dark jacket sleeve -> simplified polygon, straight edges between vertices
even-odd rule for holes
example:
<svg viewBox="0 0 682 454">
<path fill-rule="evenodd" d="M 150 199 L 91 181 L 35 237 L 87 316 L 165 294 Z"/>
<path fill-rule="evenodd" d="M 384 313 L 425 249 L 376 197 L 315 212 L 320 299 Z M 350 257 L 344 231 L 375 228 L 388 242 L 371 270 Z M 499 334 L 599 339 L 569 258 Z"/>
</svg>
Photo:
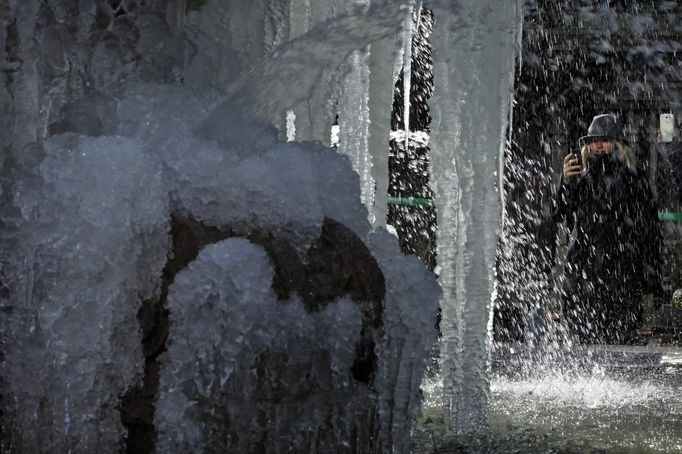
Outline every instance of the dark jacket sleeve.
<svg viewBox="0 0 682 454">
<path fill-rule="evenodd" d="M 567 222 L 569 229 L 572 229 L 574 219 L 573 215 L 577 209 L 579 185 L 580 183 L 578 178 L 573 178 L 569 184 L 564 184 L 561 175 L 560 179 L 555 188 L 554 195 L 554 208 L 553 217 L 556 223 Z"/>
</svg>

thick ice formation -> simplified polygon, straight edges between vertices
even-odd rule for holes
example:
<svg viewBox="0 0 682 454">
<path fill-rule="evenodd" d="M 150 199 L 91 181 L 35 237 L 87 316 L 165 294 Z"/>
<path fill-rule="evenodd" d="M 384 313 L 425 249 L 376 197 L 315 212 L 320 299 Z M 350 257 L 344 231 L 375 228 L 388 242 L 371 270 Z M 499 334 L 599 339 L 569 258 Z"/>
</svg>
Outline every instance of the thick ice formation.
<svg viewBox="0 0 682 454">
<path fill-rule="evenodd" d="M 370 237 L 369 245 L 385 276 L 387 289 L 384 312 L 384 322 L 387 331 L 380 349 L 382 354 L 379 358 L 379 370 L 375 386 L 379 393 L 379 405 L 382 440 L 381 452 L 410 452 L 412 433 L 409 429 L 420 408 L 421 400 L 420 386 L 425 366 L 422 359 L 429 358 L 436 340 L 434 330 L 436 323 L 435 315 L 443 292 L 416 256 L 398 256 L 393 252 L 398 245 L 396 237 L 381 228 Z"/>
<path fill-rule="evenodd" d="M 273 268 L 265 251 L 243 239 L 230 239 L 206 247 L 195 261 L 179 274 L 170 289 L 171 343 L 163 361 L 156 425 L 159 432 L 157 452 L 241 452 L 256 449 L 268 452 L 308 451 L 313 452 L 408 452 L 410 448 L 410 428 L 419 406 L 419 386 L 427 358 L 434 341 L 435 312 L 441 291 L 417 258 L 395 255 L 397 240 L 383 230 L 372 235 L 369 246 L 382 267 L 387 285 L 384 314 L 385 337 L 379 351 L 379 371 L 372 387 L 354 380 L 350 373 L 362 324 L 362 316 L 356 303 L 347 299 L 340 299 L 319 312 L 310 314 L 297 297 L 280 303 L 271 288 L 262 285 L 272 280 Z"/>
<path fill-rule="evenodd" d="M 344 408 L 350 403 L 363 415 L 368 433 L 358 438 L 370 439 L 373 416 L 371 398 L 367 389 L 358 389 L 350 374 L 362 321 L 358 307 L 351 301 L 341 301 L 316 314 L 309 314 L 298 299 L 281 304 L 271 287 L 274 269 L 265 251 L 243 239 L 234 238 L 206 247 L 195 261 L 177 276 L 169 292 L 169 308 L 171 315 L 170 344 L 163 360 L 160 390 L 155 420 L 158 433 L 157 452 L 246 452 L 331 451 L 343 440 L 352 443 L 356 421 L 350 418 Z"/>
<path fill-rule="evenodd" d="M 220 143 L 207 139 L 205 124 L 219 122 L 220 108 L 209 113 L 214 96 L 177 85 L 131 82 L 106 112 L 87 119 L 110 135 L 95 138 L 69 133 L 26 148 L 7 165 L 8 199 L 3 216 L 9 240 L 3 264 L 9 295 L 4 304 L 9 311 L 3 321 L 3 431 L 7 448 L 30 452 L 120 450 L 124 436 L 117 409 L 119 398 L 142 373 L 141 340 L 136 318 L 142 300 L 158 296 L 160 276 L 169 250 L 169 212 L 175 209 L 207 225 L 226 226 L 246 234 L 255 227 L 275 232 L 302 248 L 318 235 L 324 217 L 336 219 L 367 240 L 369 233 L 366 210 L 360 202 L 358 178 L 347 159 L 318 145 L 278 142 L 275 131 L 255 119 L 222 118 L 230 127 L 222 131 Z M 409 335 L 395 352 L 388 336 L 378 350 L 381 367 L 375 388 L 353 382 L 349 372 L 358 336 L 358 312 L 350 300 L 340 300 L 314 316 L 305 313 L 300 301 L 277 302 L 270 289 L 272 268 L 261 249 L 236 238 L 207 248 L 196 262 L 179 275 L 169 294 L 172 325 L 156 419 L 160 432 L 172 432 L 181 438 L 159 437 L 158 452 L 173 450 L 189 439 L 193 446 L 219 446 L 212 435 L 251 433 L 251 438 L 234 438 L 237 447 L 261 438 L 266 445 L 280 449 L 312 443 L 321 449 L 346 442 L 363 452 L 380 442 L 400 450 L 409 449 L 409 428 L 418 405 L 418 383 L 435 336 L 434 319 L 439 292 L 432 277 L 416 259 L 404 259 L 395 241 L 380 251 L 388 282 L 384 327 L 391 333 Z M 256 394 L 278 391 L 310 393 L 309 401 L 269 407 L 280 415 L 278 430 L 245 416 L 254 403 L 245 397 L 239 405 L 234 388 L 244 397 L 242 385 L 249 384 Z M 200 414 L 179 412 L 174 370 L 191 371 L 198 392 L 183 395 Z M 219 311 L 196 319 L 196 292 L 206 291 L 205 279 L 225 298 Z M 269 383 L 250 383 L 248 370 L 258 350 L 274 355 L 265 359 L 274 375 Z M 226 371 L 234 362 L 246 375 L 222 373 L 222 389 L 200 382 L 204 368 Z M 310 375 L 290 375 L 292 362 L 278 364 L 277 349 L 284 346 Z M 226 394 L 232 403 L 215 426 L 209 426 L 220 410 L 211 399 Z M 229 350 L 225 354 L 195 365 L 209 347 Z M 415 278 L 426 286 L 419 299 L 413 298 L 420 288 L 402 291 Z M 242 299 L 230 297 L 234 286 L 251 289 Z M 384 371 L 397 366 L 399 360 L 402 379 Z M 380 428 L 376 412 L 392 415 Z M 306 421 L 299 413 L 307 407 L 316 408 Z M 202 337 L 218 329 L 221 342 Z M 33 428 L 36 416 L 44 429 L 37 437 Z M 196 349 L 177 352 L 185 339 Z M 177 430 L 177 418 L 182 418 L 187 434 Z M 399 274 L 405 262 L 411 279 Z M 246 334 L 233 336 L 227 325 Z M 311 436 L 310 429 L 327 435 Z M 327 392 L 314 395 L 324 385 Z"/>
<path fill-rule="evenodd" d="M 492 318 L 493 264 L 502 209 L 501 198 L 495 187 L 501 175 L 501 158 L 506 140 L 510 105 L 501 104 L 501 100 L 508 99 L 513 85 L 514 65 L 521 13 L 521 2 L 472 1 L 463 3 L 455 16 L 445 2 L 434 5 L 435 25 L 433 35 L 434 73 L 435 87 L 432 108 L 434 114 L 432 139 L 431 173 L 438 212 L 438 263 L 441 271 L 439 279 L 444 292 L 441 352 L 447 426 L 454 432 L 463 433 L 484 431 L 487 425 L 487 411 L 489 399 L 489 362 Z M 478 17 L 487 17 L 484 23 L 471 22 Z M 453 41 L 462 42 L 461 46 L 452 46 Z"/>
<path fill-rule="evenodd" d="M 5 446 L 17 452 L 90 452 L 102 449 L 115 451 L 121 447 L 123 430 L 117 409 L 118 398 L 142 372 L 143 357 L 136 315 L 140 299 L 149 297 L 155 292 L 167 252 L 167 194 L 163 187 L 159 162 L 143 153 L 139 143 L 120 137 L 93 138 L 74 135 L 53 137 L 44 144 L 25 148 L 19 162 L 13 166 L 11 204 L 3 209 L 3 283 L 10 289 L 10 297 L 2 303 L 6 311 L 2 335 L 4 361 L 2 367 L 3 431 L 6 435 Z"/>
<path fill-rule="evenodd" d="M 167 253 L 170 206 L 207 225 L 228 226 L 245 234 L 257 228 L 278 233 L 302 248 L 318 236 L 324 216 L 340 220 L 362 238 L 368 237 L 367 214 L 360 203 L 358 179 L 345 158 L 320 146 L 278 143 L 274 137 L 266 141 L 268 151 L 253 149 L 241 159 L 240 154 L 193 136 L 185 119 L 165 115 L 174 110 L 173 101 L 184 98 L 186 107 L 193 105 L 188 94 L 166 87 L 168 101 L 157 91 L 153 111 L 144 114 L 134 138 L 115 136 L 96 138 L 73 135 L 57 136 L 46 142 L 44 156 L 40 146 L 29 148 L 15 168 L 12 205 L 19 211 L 6 214 L 5 221 L 14 220 L 14 241 L 6 251 L 12 293 L 8 302 L 28 320 L 19 330 L 12 314 L 7 321 L 13 331 L 6 340 L 3 395 L 14 403 L 5 410 L 12 423 L 4 423 L 12 448 L 34 450 L 97 448 L 119 449 L 123 431 L 115 409 L 87 423 L 106 408 L 116 408 L 118 398 L 142 372 L 141 341 L 135 317 L 142 301 L 155 295 Z M 350 432 L 357 422 L 341 411 L 353 401 L 363 409 L 369 429 L 376 413 L 371 396 L 380 388 L 359 391 L 349 381 L 348 355 L 354 352 L 354 319 L 349 302 L 338 303 L 314 318 L 303 313 L 299 301 L 277 306 L 270 287 L 272 275 L 257 276 L 258 256 L 242 247 L 231 253 L 238 266 L 214 257 L 216 272 L 238 287 L 251 286 L 256 293 L 234 303 L 226 296 L 226 314 L 240 313 L 245 319 L 215 314 L 204 319 L 204 328 L 171 331 L 170 339 L 188 339 L 190 333 L 198 334 L 192 342 L 201 345 L 201 333 L 209 333 L 211 322 L 252 333 L 256 338 L 250 348 L 268 351 L 290 336 L 290 345 L 301 345 L 301 359 L 314 374 L 326 374 L 326 368 L 338 369 L 340 376 L 329 384 L 328 393 L 341 393 L 337 411 L 339 420 L 328 436 L 328 443 L 351 438 Z M 429 322 L 414 325 L 421 353 L 414 360 L 412 347 L 404 353 L 412 379 L 421 376 L 435 333 L 433 321 L 438 293 L 433 279 L 423 267 L 419 278 L 432 288 L 417 300 L 403 298 L 403 304 L 416 303 Z M 205 272 L 193 273 L 193 265 L 176 279 L 169 297 L 172 321 L 185 324 L 183 313 L 194 314 L 196 301 L 186 295 L 205 291 Z M 159 426 L 181 416 L 164 412 L 169 408 L 163 394 L 157 411 Z M 33 437 L 32 414 L 46 421 L 45 439 Z M 43 362 L 50 364 L 34 382 L 20 379 Z M 410 415 L 417 409 L 416 381 L 408 393 Z M 117 109 L 120 114 L 136 99 L 134 87 Z M 175 343 L 166 362 L 176 368 L 189 367 L 174 356 Z M 271 386 L 287 389 L 294 387 L 295 379 L 285 378 Z M 246 350 L 233 352 L 243 364 L 252 365 Z M 37 410 L 48 389 L 55 403 Z M 245 407 L 234 406 L 229 430 L 237 430 L 233 415 L 245 412 Z M 215 357 L 211 367 L 229 368 L 229 360 Z M 193 424 L 207 431 L 206 418 L 197 415 Z M 281 438 L 300 429 L 281 425 Z M 402 418 L 400 435 L 407 432 L 411 419 Z M 395 317 L 389 309 L 396 296 L 387 298 L 387 317 Z M 318 407 L 326 411 L 327 397 L 319 396 Z M 393 243 L 393 260 L 405 260 Z M 374 428 L 363 437 L 369 444 L 378 429 Z M 316 412 L 308 423 L 309 427 L 321 422 Z M 239 304 L 253 305 L 255 312 L 244 312 Z M 266 362 L 277 371 L 275 356 Z M 274 437 L 271 446 L 277 446 L 283 439 Z M 64 382 L 65 389 L 55 389 L 56 382 Z M 340 383 L 353 391 L 333 388 Z M 201 348 L 184 354 L 201 355 Z M 291 414 L 281 421 L 297 420 Z M 300 411 L 300 401 L 290 411 Z M 270 306 L 256 306 L 261 299 Z M 317 361 L 327 357 L 333 364 Z M 229 389 L 218 390 L 232 397 Z M 317 379 L 310 386 L 321 386 Z"/>
<path fill-rule="evenodd" d="M 162 273 L 170 251 L 170 212 L 178 212 L 210 227 L 226 227 L 240 236 L 258 229 L 289 241 L 301 253 L 318 235 L 326 217 L 342 223 L 371 248 L 387 283 L 381 332 L 377 334 L 377 371 L 372 384 L 350 382 L 347 365 L 358 336 L 358 313 L 348 297 L 329 302 L 324 310 L 308 314 L 295 294 L 287 301 L 273 301 L 271 266 L 262 248 L 234 238 L 207 246 L 168 288 L 171 328 L 155 420 L 166 437 L 156 448 L 160 452 L 182 446 L 212 446 L 217 438 L 236 448 L 257 440 L 274 450 L 303 447 L 408 452 L 410 427 L 418 405 L 418 384 L 435 336 L 434 319 L 439 290 L 422 264 L 399 253 L 397 242 L 386 233 L 370 233 L 367 207 L 373 201 L 372 180 L 385 184 L 386 178 L 370 161 L 383 162 L 390 126 L 376 110 L 390 105 L 393 80 L 404 56 L 395 57 L 408 8 L 389 0 L 320 2 L 292 0 L 238 2 L 169 0 L 75 3 L 65 0 L 0 2 L 1 95 L 10 94 L 12 104 L 0 99 L 0 124 L 12 133 L 0 138 L 5 164 L 2 185 L 2 285 L 0 393 L 2 449 L 32 452 L 117 452 L 125 437 L 117 409 L 120 397 L 143 372 L 140 329 L 136 317 L 143 302 L 162 297 Z M 440 126 L 435 130 L 434 163 L 442 237 L 441 248 L 447 322 L 467 321 L 458 332 L 445 326 L 445 355 L 451 355 L 470 385 L 448 395 L 453 407 L 461 397 L 467 413 L 486 397 L 485 358 L 490 261 L 497 210 L 493 173 L 501 138 L 498 108 L 499 93 L 484 85 L 458 92 L 452 84 L 473 76 L 486 54 L 478 54 L 460 75 L 459 60 L 469 58 L 468 51 L 454 51 L 446 33 L 462 25 L 446 0 L 434 2 L 442 33 L 435 47 L 440 77 Z M 341 125 L 340 146 L 348 158 L 323 147 L 336 114 Z M 281 126 L 289 109 L 296 113 L 296 139 L 308 143 L 285 143 Z M 282 399 L 254 404 L 244 396 L 287 396 L 303 394 L 297 406 Z M 476 114 L 481 115 L 487 140 L 475 143 Z M 456 98 L 476 106 L 479 95 L 486 99 L 479 110 L 462 108 Z M 253 382 L 253 366 L 266 370 L 266 381 Z M 464 357 L 456 334 L 472 342 Z M 507 8 L 489 16 L 506 25 Z M 472 16 L 490 5 L 471 1 Z M 275 428 L 259 418 L 273 413 Z M 495 72 L 488 81 L 497 87 L 502 77 Z M 454 147 L 463 153 L 460 161 L 451 157 Z M 477 40 L 474 26 L 464 36 Z M 291 353 L 294 368 L 282 357 Z M 474 414 L 469 425 L 482 421 Z M 383 48 L 391 57 L 376 55 Z"/>
</svg>

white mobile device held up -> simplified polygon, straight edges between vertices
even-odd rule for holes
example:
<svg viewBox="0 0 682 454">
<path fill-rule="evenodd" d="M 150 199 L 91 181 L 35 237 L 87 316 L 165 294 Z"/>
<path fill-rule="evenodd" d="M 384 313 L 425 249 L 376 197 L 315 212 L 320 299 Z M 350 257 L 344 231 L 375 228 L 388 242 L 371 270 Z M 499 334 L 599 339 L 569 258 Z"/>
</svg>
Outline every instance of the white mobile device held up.
<svg viewBox="0 0 682 454">
<path fill-rule="evenodd" d="M 660 114 L 660 124 L 661 142 L 672 142 L 673 138 L 675 134 L 674 115 L 670 113 Z"/>
</svg>

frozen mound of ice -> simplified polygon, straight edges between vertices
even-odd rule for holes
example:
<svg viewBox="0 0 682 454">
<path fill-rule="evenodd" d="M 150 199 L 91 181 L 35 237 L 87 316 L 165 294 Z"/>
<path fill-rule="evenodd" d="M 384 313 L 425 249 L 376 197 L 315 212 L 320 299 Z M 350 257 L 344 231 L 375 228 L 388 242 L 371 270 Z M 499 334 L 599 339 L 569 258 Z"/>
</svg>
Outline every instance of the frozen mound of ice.
<svg viewBox="0 0 682 454">
<path fill-rule="evenodd" d="M 323 146 L 339 95 L 338 75 L 353 70 L 345 85 L 341 123 L 357 133 L 345 135 L 347 154 L 366 153 L 367 117 L 353 119 L 356 92 L 368 97 L 363 56 L 349 66 L 345 59 L 375 39 L 392 39 L 402 10 L 373 2 L 368 15 L 351 13 L 353 6 L 344 0 L 328 2 L 312 22 L 276 3 L 229 7 L 232 50 L 225 52 L 218 38 L 209 56 L 187 63 L 197 73 L 208 63 L 219 65 L 218 80 L 240 78 L 224 97 L 211 90 L 180 83 L 185 48 L 202 43 L 183 41 L 182 22 L 207 3 L 216 7 L 224 2 L 109 1 L 25 0 L 11 3 L 0 16 L 1 91 L 15 102 L 0 101 L 0 124 L 16 126 L 0 143 L 9 150 L 2 177 L 0 248 L 0 452 L 120 452 L 126 440 L 118 407 L 143 374 L 143 344 L 138 313 L 151 304 L 158 314 L 170 310 L 170 335 L 162 370 L 155 416 L 158 452 L 210 451 L 408 452 L 410 428 L 418 405 L 418 384 L 435 335 L 434 319 L 439 294 L 434 278 L 416 259 L 403 257 L 395 240 L 382 233 L 371 235 L 358 175 L 347 158 Z M 338 225 L 339 237 L 370 246 L 385 276 L 386 292 L 372 304 L 346 296 L 311 302 L 309 294 L 276 295 L 272 278 L 281 266 L 260 247 L 238 237 L 209 244 L 168 282 L 166 271 L 173 258 L 172 220 L 178 214 L 207 228 L 223 228 L 240 237 L 259 232 L 286 242 L 299 254 L 316 244 L 325 225 Z M 316 143 L 284 143 L 271 123 L 288 108 L 306 106 L 311 126 L 304 128 L 301 114 L 298 138 L 316 139 Z M 240 19 L 255 11 L 271 21 L 264 46 L 247 49 L 235 40 Z M 343 267 L 331 258 L 345 255 L 341 241 L 302 267 L 320 281 Z M 370 379 L 359 381 L 352 370 L 361 355 L 359 345 L 371 345 L 376 357 Z M 367 334 L 367 306 L 381 316 Z M 264 58 L 261 54 L 298 35 L 302 36 Z M 220 55 L 241 57 L 249 52 L 233 69 Z M 343 275 L 330 277 L 333 284 L 346 284 Z M 318 290 L 329 282 L 303 283 Z M 365 177 L 363 194 L 374 191 Z"/>
<path fill-rule="evenodd" d="M 174 86 L 143 88 L 154 93 L 153 107 L 136 105 L 137 87 L 118 103 L 117 113 L 130 121 L 119 125 L 120 136 L 87 137 L 69 133 L 27 148 L 12 167 L 12 201 L 3 210 L 3 220 L 13 227 L 3 234 L 8 240 L 3 268 L 9 271 L 9 316 L 4 318 L 2 381 L 6 446 L 29 452 L 119 450 L 125 435 L 117 409 L 119 399 L 142 373 L 141 334 L 136 316 L 142 300 L 158 298 L 162 271 L 170 250 L 169 217 L 173 210 L 207 226 L 226 227 L 243 236 L 255 231 L 270 232 L 302 250 L 319 237 L 324 219 L 336 219 L 367 242 L 370 231 L 365 207 L 360 203 L 358 178 L 346 158 L 317 144 L 282 143 L 255 124 L 263 139 L 248 154 L 192 134 L 192 122 L 207 111 L 196 95 Z M 409 445 L 409 429 L 418 406 L 418 384 L 435 337 L 434 316 L 439 293 L 433 277 L 416 258 L 403 257 L 394 238 L 374 235 L 372 240 L 387 281 L 383 336 L 377 339 L 377 382 L 370 384 L 355 380 L 352 371 L 363 322 L 359 302 L 342 297 L 311 314 L 295 293 L 290 301 L 278 301 L 272 289 L 273 267 L 262 248 L 234 238 L 205 248 L 198 258 L 176 276 L 167 300 L 171 316 L 170 341 L 164 363 L 156 415 L 158 452 L 245 450 L 257 440 L 270 452 L 286 451 L 292 446 L 309 449 L 366 452 L 388 445 L 398 452 Z M 32 429 L 36 416 L 46 430 L 35 437 Z M 178 111 L 178 99 L 197 115 Z"/>
<path fill-rule="evenodd" d="M 13 228 L 4 230 L 3 273 L 11 298 L 4 303 L 11 316 L 3 333 L 4 360 L 1 364 L 5 443 L 11 452 L 93 452 L 99 450 L 114 452 L 121 448 L 124 432 L 117 409 L 119 397 L 142 371 L 141 337 L 136 315 L 141 299 L 153 294 L 165 260 L 167 244 L 167 196 L 162 186 L 161 169 L 157 162 L 144 154 L 136 142 L 120 137 L 93 138 L 67 135 L 52 138 L 43 145 L 26 149 L 28 155 L 14 166 L 12 205 L 17 211 L 2 218 L 14 222 Z"/>
<path fill-rule="evenodd" d="M 154 155 L 163 163 L 165 180 L 176 208 L 209 225 L 226 225 L 245 233 L 254 223 L 271 231 L 282 231 L 296 244 L 304 246 L 318 236 L 324 217 L 333 218 L 350 228 L 361 238 L 365 238 L 370 230 L 366 208 L 357 202 L 360 195 L 359 180 L 346 158 L 318 144 L 280 142 L 274 129 L 240 111 L 233 112 L 225 117 L 220 117 L 222 110 L 211 108 L 215 93 L 195 91 L 179 85 L 157 85 L 143 83 L 131 85 L 118 105 L 119 133 L 136 137 L 143 143 L 146 151 Z M 206 119 L 216 119 L 223 140 L 219 143 L 197 134 L 198 125 Z"/>
<path fill-rule="evenodd" d="M 265 251 L 242 238 L 232 238 L 205 247 L 196 259 L 177 275 L 169 290 L 169 308 L 171 316 L 170 345 L 162 360 L 160 392 L 155 419 L 158 434 L 156 448 L 158 452 L 409 452 L 411 427 L 419 407 L 419 387 L 435 337 L 435 314 L 441 293 L 433 277 L 418 259 L 397 253 L 397 240 L 385 231 L 372 235 L 371 246 L 386 276 L 387 290 L 383 315 L 383 335 L 377 347 L 378 371 L 376 381 L 368 384 L 355 380 L 351 371 L 357 352 L 363 316 L 356 301 L 341 297 L 318 312 L 309 312 L 296 295 L 290 301 L 278 301 L 274 291 L 266 285 L 272 282 L 274 269 Z"/>
<path fill-rule="evenodd" d="M 352 229 L 361 237 L 366 237 L 369 230 L 366 209 L 358 202 L 359 188 L 357 178 L 346 160 L 331 150 L 322 149 L 318 146 L 308 146 L 281 145 L 275 149 L 260 155 L 256 154 L 238 161 L 217 149 L 204 148 L 200 154 L 205 163 L 214 163 L 210 173 L 189 163 L 184 156 L 181 161 L 164 161 L 172 168 L 177 169 L 173 177 L 173 199 L 181 208 L 209 225 L 228 225 L 242 232 L 247 232 L 254 223 L 271 231 L 280 231 L 295 244 L 303 246 L 319 236 L 323 218 L 328 217 L 336 219 Z M 188 190 L 185 182 L 192 180 L 198 182 Z M 190 144 L 177 142 L 169 147 L 183 147 Z M 186 156 L 185 150 L 178 154 Z"/>
<path fill-rule="evenodd" d="M 118 100 L 116 108 L 116 117 L 109 120 L 117 127 L 116 132 L 121 135 L 138 137 L 146 143 L 154 145 L 160 141 L 168 138 L 169 131 L 174 136 L 187 134 L 204 118 L 208 115 L 218 94 L 210 90 L 196 90 L 180 84 L 162 84 L 137 81 L 126 84 L 125 89 Z"/>
<path fill-rule="evenodd" d="M 170 345 L 163 359 L 160 389 L 155 421 L 158 432 L 156 452 L 333 452 L 339 446 L 355 444 L 353 431 L 358 429 L 358 421 L 349 417 L 355 412 L 368 413 L 366 422 L 371 423 L 372 403 L 359 400 L 361 396 L 368 397 L 368 389 L 359 389 L 350 372 L 361 325 L 361 315 L 353 301 L 341 300 L 314 314 L 309 314 L 297 298 L 281 304 L 271 288 L 273 269 L 265 250 L 243 239 L 233 238 L 206 247 L 186 269 L 178 274 L 169 291 L 169 308 L 171 315 Z"/>
</svg>

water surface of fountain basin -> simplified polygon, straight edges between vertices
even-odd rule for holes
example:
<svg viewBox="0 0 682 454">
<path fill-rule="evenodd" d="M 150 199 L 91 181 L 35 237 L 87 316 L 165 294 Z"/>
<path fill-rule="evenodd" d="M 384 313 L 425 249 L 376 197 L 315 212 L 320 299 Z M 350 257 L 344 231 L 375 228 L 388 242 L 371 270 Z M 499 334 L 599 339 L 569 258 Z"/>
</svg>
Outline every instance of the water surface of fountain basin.
<svg viewBox="0 0 682 454">
<path fill-rule="evenodd" d="M 682 349 L 669 347 L 609 346 L 576 346 L 552 350 L 505 345 L 496 347 L 493 353 L 492 397 L 488 431 L 483 435 L 453 437 L 444 433 L 440 397 L 441 379 L 438 375 L 425 380 L 423 387 L 426 397 L 422 416 L 415 439 L 415 453 L 452 452 L 529 453 L 544 452 L 567 453 L 659 453 L 682 452 Z"/>
</svg>

